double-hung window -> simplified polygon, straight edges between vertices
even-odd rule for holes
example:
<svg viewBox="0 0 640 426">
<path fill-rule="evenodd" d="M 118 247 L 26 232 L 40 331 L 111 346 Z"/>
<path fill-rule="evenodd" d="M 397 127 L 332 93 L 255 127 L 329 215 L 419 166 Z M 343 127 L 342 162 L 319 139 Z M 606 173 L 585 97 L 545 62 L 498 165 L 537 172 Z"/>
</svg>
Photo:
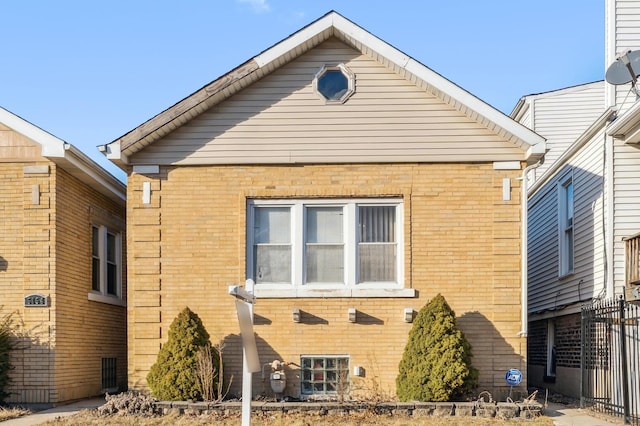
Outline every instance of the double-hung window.
<svg viewBox="0 0 640 426">
<path fill-rule="evenodd" d="M 121 299 L 122 295 L 122 238 L 120 233 L 110 229 L 106 226 L 102 225 L 93 225 L 92 228 L 92 290 L 89 294 L 89 299 L 92 300 L 113 303 L 111 300 L 115 298 Z"/>
<path fill-rule="evenodd" d="M 572 175 L 567 175 L 560 181 L 559 190 L 559 259 L 560 277 L 573 272 L 574 268 L 574 189 Z"/>
<path fill-rule="evenodd" d="M 252 200 L 248 201 L 247 230 L 247 276 L 254 280 L 257 289 L 289 289 L 300 296 L 306 291 L 339 290 L 350 292 L 354 289 L 369 288 L 402 288 L 402 199 L 366 199 Z"/>
</svg>

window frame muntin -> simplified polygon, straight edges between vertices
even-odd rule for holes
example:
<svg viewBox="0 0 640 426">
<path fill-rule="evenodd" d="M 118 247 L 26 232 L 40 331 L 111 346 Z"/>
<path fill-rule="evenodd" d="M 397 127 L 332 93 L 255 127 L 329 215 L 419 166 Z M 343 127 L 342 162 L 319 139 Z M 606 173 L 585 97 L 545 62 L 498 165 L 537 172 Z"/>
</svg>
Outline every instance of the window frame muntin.
<svg viewBox="0 0 640 426">
<path fill-rule="evenodd" d="M 344 104 L 355 92 L 355 74 L 343 63 L 339 63 L 335 64 L 325 64 L 315 73 L 312 84 L 314 92 L 327 104 Z M 347 79 L 347 89 L 343 95 L 338 99 L 329 99 L 322 93 L 320 91 L 318 87 L 318 82 L 327 71 L 339 71 Z"/>
<path fill-rule="evenodd" d="M 99 290 L 93 289 L 93 272 L 92 274 L 91 290 L 88 294 L 88 300 L 124 306 L 123 295 L 123 240 L 123 233 L 121 229 L 98 222 L 92 222 L 91 227 L 91 270 L 93 271 L 93 261 L 95 258 L 93 254 L 93 230 L 98 229 L 98 242 L 99 278 Z M 116 294 L 108 293 L 108 263 L 107 254 L 108 234 L 114 235 L 115 239 Z"/>
<path fill-rule="evenodd" d="M 300 395 L 304 398 L 308 398 L 312 399 L 319 398 L 330 398 L 336 395 L 339 395 L 341 391 L 337 390 L 335 392 L 313 393 L 315 392 L 308 393 L 304 393 L 304 389 L 303 385 L 304 381 L 304 371 L 305 371 L 303 358 L 316 359 L 323 359 L 325 364 L 322 370 L 325 372 L 325 380 L 322 382 L 326 385 L 327 382 L 326 377 L 326 370 L 327 372 L 326 362 L 328 359 L 341 360 L 346 360 L 347 365 L 345 370 L 347 374 L 347 382 L 346 389 L 341 392 L 348 393 L 351 385 L 351 376 L 350 372 L 351 364 L 351 357 L 347 354 L 300 354 Z M 312 366 L 311 371 L 313 372 L 314 368 Z"/>
<path fill-rule="evenodd" d="M 404 290 L 404 202 L 402 197 L 394 197 L 348 198 L 320 198 L 280 199 L 248 198 L 246 206 L 246 217 L 247 225 L 245 233 L 246 251 L 246 259 L 245 272 L 248 278 L 254 280 L 253 234 L 254 224 L 254 215 L 253 210 L 256 206 L 275 205 L 291 207 L 291 219 L 292 263 L 291 267 L 292 275 L 292 282 L 284 284 L 276 283 L 265 283 L 255 284 L 255 288 L 274 290 L 295 290 L 306 289 L 311 291 L 324 290 L 363 290 L 367 289 L 398 290 Z M 304 261 L 305 223 L 304 211 L 307 204 L 316 207 L 344 205 L 345 273 L 345 284 L 327 283 L 304 283 L 304 275 L 305 265 Z M 395 206 L 396 218 L 396 282 L 357 282 L 358 266 L 356 262 L 358 258 L 357 227 L 357 208 L 361 205 L 370 206 L 391 205 Z M 353 228 L 349 228 L 349 223 L 353 223 Z"/>
</svg>

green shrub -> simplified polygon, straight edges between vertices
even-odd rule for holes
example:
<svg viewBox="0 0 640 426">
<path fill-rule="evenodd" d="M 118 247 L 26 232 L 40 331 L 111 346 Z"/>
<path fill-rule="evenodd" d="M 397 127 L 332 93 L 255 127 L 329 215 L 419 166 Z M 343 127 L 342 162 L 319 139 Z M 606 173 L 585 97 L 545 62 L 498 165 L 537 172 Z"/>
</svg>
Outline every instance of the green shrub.
<svg viewBox="0 0 640 426">
<path fill-rule="evenodd" d="M 4 404 L 4 399 L 10 395 L 6 390 L 10 382 L 9 373 L 11 369 L 10 356 L 10 352 L 13 348 L 12 335 L 13 321 L 12 314 L 3 314 L 0 318 L 0 405 Z"/>
<path fill-rule="evenodd" d="M 147 381 L 154 396 L 161 400 L 202 400 L 202 389 L 196 373 L 197 365 L 197 354 L 204 347 L 211 346 L 208 333 L 198 315 L 193 312 L 187 307 L 176 317 L 170 326 L 168 340 L 159 351 L 156 363 L 152 366 L 147 376 Z M 218 354 L 213 348 L 212 359 L 214 368 L 218 368 Z"/>
<path fill-rule="evenodd" d="M 472 353 L 470 345 L 461 331 L 456 327 L 455 314 L 442 295 L 439 294 L 420 310 L 415 319 L 399 367 L 399 374 L 396 380 L 397 396 L 402 401 L 448 401 L 461 397 L 470 392 L 477 383 L 479 373 L 471 364 Z"/>
</svg>

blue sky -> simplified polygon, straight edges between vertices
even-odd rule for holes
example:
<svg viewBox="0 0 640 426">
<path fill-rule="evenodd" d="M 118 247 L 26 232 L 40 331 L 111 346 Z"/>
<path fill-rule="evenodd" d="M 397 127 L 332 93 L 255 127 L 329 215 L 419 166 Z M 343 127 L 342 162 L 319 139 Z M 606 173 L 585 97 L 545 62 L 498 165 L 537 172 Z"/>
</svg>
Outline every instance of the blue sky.
<svg viewBox="0 0 640 426">
<path fill-rule="evenodd" d="M 3 0 L 0 30 L 0 106 L 79 148 L 121 179 L 125 178 L 123 173 L 104 158 L 95 147 L 114 140 L 203 86 L 330 11 L 334 10 L 508 115 L 522 96 L 600 80 L 604 77 L 604 0 L 417 0 L 413 1 L 367 0 L 184 0 L 180 1 L 150 0 Z"/>
</svg>

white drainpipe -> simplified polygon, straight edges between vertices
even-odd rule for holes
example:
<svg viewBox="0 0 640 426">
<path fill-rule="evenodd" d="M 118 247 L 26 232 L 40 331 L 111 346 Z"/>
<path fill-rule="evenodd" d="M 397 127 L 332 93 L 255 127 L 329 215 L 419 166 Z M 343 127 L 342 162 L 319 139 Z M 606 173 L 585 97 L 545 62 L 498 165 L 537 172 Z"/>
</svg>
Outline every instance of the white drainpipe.
<svg viewBox="0 0 640 426">
<path fill-rule="evenodd" d="M 527 337 L 528 333 L 528 257 L 528 212 L 527 208 L 528 196 L 528 180 L 527 175 L 529 171 L 539 167 L 542 163 L 542 159 L 540 161 L 524 168 L 522 176 L 521 195 L 522 222 L 521 229 L 521 239 L 522 243 L 521 258 L 521 330 L 517 336 Z"/>
</svg>

